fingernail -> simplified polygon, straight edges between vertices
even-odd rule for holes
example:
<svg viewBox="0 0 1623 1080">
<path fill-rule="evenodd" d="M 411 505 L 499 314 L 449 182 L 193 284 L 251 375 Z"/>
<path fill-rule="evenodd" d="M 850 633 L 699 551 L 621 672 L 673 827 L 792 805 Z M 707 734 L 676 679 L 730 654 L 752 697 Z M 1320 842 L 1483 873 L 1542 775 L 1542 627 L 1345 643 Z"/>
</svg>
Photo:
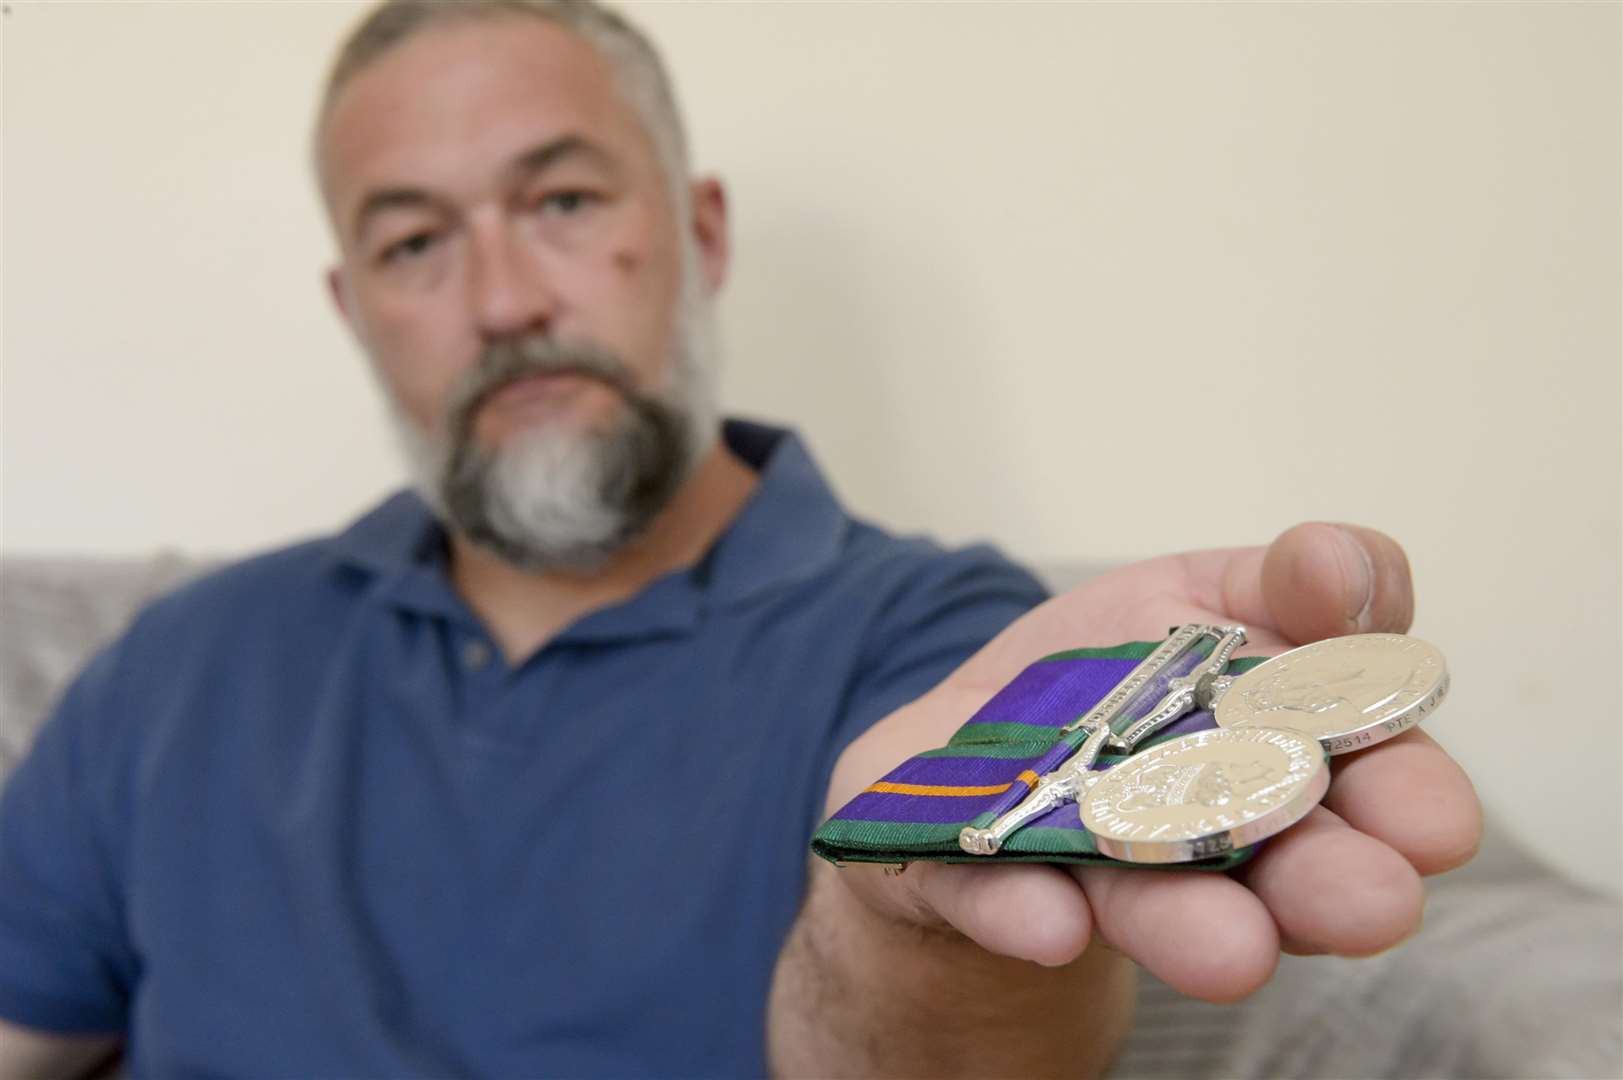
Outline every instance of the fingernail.
<svg viewBox="0 0 1623 1080">
<path fill-rule="evenodd" d="M 1347 617 L 1354 633 L 1367 632 L 1372 624 L 1372 611 L 1375 589 L 1375 573 L 1370 555 L 1354 535 L 1346 529 L 1335 527 L 1340 559 L 1347 583 L 1348 610 Z"/>
</svg>

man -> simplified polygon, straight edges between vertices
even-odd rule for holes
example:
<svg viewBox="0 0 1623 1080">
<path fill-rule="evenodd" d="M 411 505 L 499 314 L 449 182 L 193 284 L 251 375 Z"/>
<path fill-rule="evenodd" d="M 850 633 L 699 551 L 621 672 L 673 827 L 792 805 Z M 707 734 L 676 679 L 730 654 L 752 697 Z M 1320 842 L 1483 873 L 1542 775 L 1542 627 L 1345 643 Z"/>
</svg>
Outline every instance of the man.
<svg viewBox="0 0 1623 1080">
<path fill-rule="evenodd" d="M 1401 550 L 1366 529 L 1303 525 L 1263 548 L 1174 557 L 1127 568 L 1044 605 L 1032 580 L 985 549 L 951 553 L 891 538 L 843 516 L 792 435 L 715 419 L 710 310 L 728 267 L 727 200 L 715 179 L 688 180 L 681 128 L 657 59 L 635 31 L 584 3 L 401 3 L 375 11 L 341 52 L 318 123 L 318 172 L 341 253 L 330 287 L 391 401 L 421 496 L 399 495 L 341 534 L 215 574 L 154 606 L 79 679 L 5 791 L 0 821 L 0 1072 L 71 1074 L 123 1041 L 140 1073 L 696 1075 L 1101 1072 L 1132 1025 L 1136 965 L 1192 997 L 1234 1001 L 1266 983 L 1282 950 L 1360 955 L 1391 947 L 1419 926 L 1420 878 L 1468 859 L 1480 828 L 1470 782 L 1422 732 L 1412 732 L 1343 764 L 1327 802 L 1235 877 L 1097 868 L 916 865 L 901 873 L 807 865 L 803 846 L 814 822 L 907 755 L 937 744 L 1027 662 L 1057 648 L 1155 637 L 1173 622 L 1242 621 L 1264 652 L 1332 634 L 1406 627 L 1411 593 Z"/>
</svg>

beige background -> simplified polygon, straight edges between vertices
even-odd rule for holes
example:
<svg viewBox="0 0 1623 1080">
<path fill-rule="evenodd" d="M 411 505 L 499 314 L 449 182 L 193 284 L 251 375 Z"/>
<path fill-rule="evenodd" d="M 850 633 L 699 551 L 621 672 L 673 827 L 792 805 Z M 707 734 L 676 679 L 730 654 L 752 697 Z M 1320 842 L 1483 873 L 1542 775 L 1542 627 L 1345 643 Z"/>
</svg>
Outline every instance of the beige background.
<svg viewBox="0 0 1623 1080">
<path fill-rule="evenodd" d="M 1472 768 L 1489 803 L 1573 872 L 1616 891 L 1620 870 L 1620 8 L 1617 4 L 957 5 L 630 4 L 665 46 L 692 117 L 699 162 L 731 180 L 739 255 L 725 307 L 730 407 L 802 427 L 853 507 L 893 527 L 958 540 L 988 536 L 1029 560 L 1138 557 L 1177 548 L 1262 541 L 1300 518 L 1348 518 L 1384 528 L 1407 543 L 1420 584 L 1419 632 L 1445 648 L 1456 674 L 1454 700 L 1430 725 Z M 328 52 L 358 9 L 343 3 L 42 5 L 12 2 L 4 20 L 4 549 L 9 552 L 245 551 L 341 525 L 400 476 L 369 380 L 318 285 L 330 248 L 305 169 L 306 125 Z"/>
</svg>

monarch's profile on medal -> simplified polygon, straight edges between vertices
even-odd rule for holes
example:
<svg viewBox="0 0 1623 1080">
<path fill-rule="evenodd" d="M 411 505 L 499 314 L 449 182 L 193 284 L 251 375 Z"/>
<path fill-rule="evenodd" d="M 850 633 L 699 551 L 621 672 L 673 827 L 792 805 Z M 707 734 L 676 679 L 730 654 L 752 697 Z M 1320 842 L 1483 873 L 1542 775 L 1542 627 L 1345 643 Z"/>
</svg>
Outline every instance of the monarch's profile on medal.
<svg viewBox="0 0 1623 1080">
<path fill-rule="evenodd" d="M 1304 523 L 1256 545 L 1125 564 L 1056 596 L 999 551 L 896 536 L 844 510 L 799 432 L 721 413 L 715 304 L 732 271 L 733 208 L 721 178 L 693 174 L 683 117 L 658 51 L 630 19 L 594 0 L 388 0 L 365 11 L 336 52 L 313 125 L 317 181 L 337 252 L 325 285 L 385 400 L 412 482 L 337 533 L 205 571 L 147 607 L 68 684 L 0 796 L 0 1076 L 88 1075 L 121 1058 L 134 1075 L 425 1076 L 1097 1076 L 1193 1036 L 1145 1002 L 1232 1008 L 1234 1046 L 1271 1025 L 1264 995 L 1285 957 L 1364 958 L 1395 948 L 1421 930 L 1426 878 L 1468 863 L 1483 829 L 1472 782 L 1421 722 L 1448 686 L 1441 660 L 1412 679 L 1410 566 L 1395 539 L 1360 525 Z M 1394 813 L 1396 792 L 1420 793 L 1424 814 Z M 1212 1044 L 1207 1071 L 1238 1067 Z M 1330 730 L 1345 701 L 1358 724 Z"/>
</svg>

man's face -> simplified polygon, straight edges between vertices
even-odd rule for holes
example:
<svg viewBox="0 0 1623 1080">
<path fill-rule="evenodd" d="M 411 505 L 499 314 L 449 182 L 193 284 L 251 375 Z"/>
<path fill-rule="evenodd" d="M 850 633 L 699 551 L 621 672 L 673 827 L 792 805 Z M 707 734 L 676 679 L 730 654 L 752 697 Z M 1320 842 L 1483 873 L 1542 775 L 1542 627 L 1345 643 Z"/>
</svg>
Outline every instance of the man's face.
<svg viewBox="0 0 1623 1080">
<path fill-rule="evenodd" d="M 671 188 L 637 112 L 623 98 L 606 63 L 575 35 L 535 17 L 501 17 L 428 28 L 362 70 L 334 100 L 320 144 L 324 192 L 340 240 L 341 264 L 333 274 L 334 295 L 385 383 L 409 444 L 419 439 L 443 472 L 485 467 L 503 483 L 532 487 L 567 473 L 565 499 L 613 482 L 626 487 L 626 464 L 601 461 L 618 437 L 622 452 L 645 457 L 673 452 L 629 433 L 660 399 L 680 412 L 695 372 L 683 370 L 684 350 L 691 354 L 705 337 L 693 324 L 708 314 L 708 287 L 720 278 L 720 244 L 707 251 L 705 229 L 678 219 Z M 670 491 L 642 492 L 662 505 Z M 709 358 L 689 355 L 690 366 L 707 366 Z"/>
</svg>

